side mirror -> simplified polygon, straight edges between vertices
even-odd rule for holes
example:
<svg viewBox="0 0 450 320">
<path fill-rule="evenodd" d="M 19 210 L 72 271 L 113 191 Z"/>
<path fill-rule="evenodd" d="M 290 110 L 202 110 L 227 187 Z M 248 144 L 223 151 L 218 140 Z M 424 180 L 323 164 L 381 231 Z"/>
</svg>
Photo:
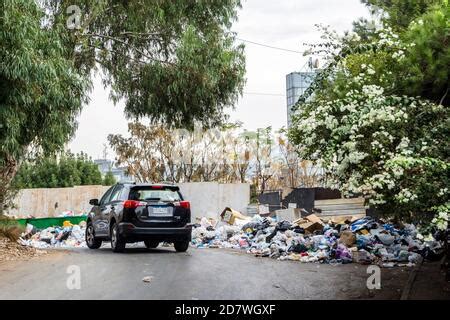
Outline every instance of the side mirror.
<svg viewBox="0 0 450 320">
<path fill-rule="evenodd" d="M 97 199 L 91 199 L 90 201 L 89 199 L 89 204 L 94 206 L 98 206 L 99 204 L 99 200 Z"/>
</svg>

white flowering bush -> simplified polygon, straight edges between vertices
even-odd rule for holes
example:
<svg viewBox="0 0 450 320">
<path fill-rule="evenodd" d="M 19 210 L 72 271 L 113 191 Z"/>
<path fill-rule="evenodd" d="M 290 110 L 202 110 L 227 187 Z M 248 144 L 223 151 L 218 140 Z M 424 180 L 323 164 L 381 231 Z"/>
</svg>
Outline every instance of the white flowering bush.
<svg viewBox="0 0 450 320">
<path fill-rule="evenodd" d="M 446 230 L 448 227 L 448 219 L 449 221 L 448 214 L 448 208 L 446 208 L 445 211 L 441 211 L 437 213 L 439 214 L 434 218 L 433 217 L 432 223 L 436 225 L 436 227 L 440 230 Z"/>
<path fill-rule="evenodd" d="M 387 70 L 380 67 L 385 67 L 387 62 L 392 64 L 401 63 L 408 46 L 402 44 L 391 30 L 380 32 L 375 46 L 381 48 L 387 45 L 389 49 L 383 51 L 382 63 L 359 63 L 356 69 L 354 61 L 348 60 L 341 61 L 337 66 L 332 79 L 328 81 L 330 87 L 315 91 L 313 99 L 299 105 L 293 119 L 293 125 L 290 131 L 290 137 L 299 147 L 300 156 L 305 159 L 316 159 L 328 173 L 333 184 L 338 185 L 345 195 L 364 195 L 368 202 L 380 212 L 393 216 L 407 217 L 418 216 L 431 219 L 434 215 L 440 214 L 433 222 L 439 228 L 446 226 L 443 219 L 448 215 L 436 208 L 443 208 L 448 202 L 449 165 L 448 160 L 448 111 L 446 107 L 423 99 L 402 95 L 394 95 L 389 92 L 393 87 L 391 74 L 395 67 Z"/>
<path fill-rule="evenodd" d="M 295 116 L 295 126 L 290 132 L 300 146 L 301 157 L 308 159 L 320 159 L 322 165 L 346 194 L 362 194 L 367 197 L 369 203 L 391 214 L 405 214 L 430 211 L 431 207 L 444 203 L 448 200 L 448 163 L 441 159 L 440 145 L 446 137 L 442 135 L 444 128 L 440 121 L 447 116 L 446 108 L 409 97 L 385 96 L 383 88 L 376 86 L 367 86 L 363 85 L 360 90 L 351 89 L 344 98 L 331 101 L 316 101 L 303 105 Z"/>
</svg>

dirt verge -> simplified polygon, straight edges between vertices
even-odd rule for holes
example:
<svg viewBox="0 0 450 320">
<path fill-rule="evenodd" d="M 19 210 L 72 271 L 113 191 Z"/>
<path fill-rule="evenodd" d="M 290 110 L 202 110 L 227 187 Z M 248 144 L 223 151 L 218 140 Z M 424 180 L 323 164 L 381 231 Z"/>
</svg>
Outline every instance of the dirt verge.
<svg viewBox="0 0 450 320">
<path fill-rule="evenodd" d="M 37 249 L 30 247 L 23 246 L 16 242 L 12 241 L 9 239 L 4 237 L 0 237 L 0 262 L 10 261 L 27 260 L 34 257 L 43 255 L 47 254 L 47 251 Z"/>
</svg>

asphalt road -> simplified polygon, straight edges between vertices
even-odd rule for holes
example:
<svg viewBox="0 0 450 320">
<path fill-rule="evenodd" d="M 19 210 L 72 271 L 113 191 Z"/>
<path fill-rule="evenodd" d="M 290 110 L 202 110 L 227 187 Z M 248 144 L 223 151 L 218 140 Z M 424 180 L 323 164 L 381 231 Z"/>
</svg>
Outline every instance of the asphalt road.
<svg viewBox="0 0 450 320">
<path fill-rule="evenodd" d="M 172 247 L 166 247 L 149 250 L 142 248 L 132 248 L 121 254 L 113 253 L 108 247 L 95 250 L 82 248 L 68 251 L 56 250 L 45 256 L 22 262 L 8 262 L 0 264 L 0 299 L 189 299 L 315 299 L 399 299 L 410 270 L 405 268 L 381 269 L 381 290 L 368 290 L 366 286 L 367 275 L 367 266 L 352 264 L 336 266 L 317 264 L 307 264 L 291 261 L 278 261 L 267 258 L 259 258 L 237 251 L 221 249 L 200 249 L 190 248 L 187 253 L 176 253 Z M 68 278 L 74 274 L 68 274 L 68 267 L 72 272 L 80 270 L 80 289 L 68 289 L 67 284 Z M 151 277 L 151 282 L 144 282 L 143 277 Z M 78 267 L 70 269 L 74 265 Z"/>
</svg>

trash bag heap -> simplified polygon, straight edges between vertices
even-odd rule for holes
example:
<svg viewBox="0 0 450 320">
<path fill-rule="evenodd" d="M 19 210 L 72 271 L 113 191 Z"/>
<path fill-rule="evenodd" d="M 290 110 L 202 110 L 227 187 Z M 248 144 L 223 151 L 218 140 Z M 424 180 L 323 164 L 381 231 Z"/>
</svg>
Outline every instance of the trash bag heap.
<svg viewBox="0 0 450 320">
<path fill-rule="evenodd" d="M 86 247 L 85 238 L 86 222 L 82 220 L 78 225 L 74 225 L 65 220 L 63 226 L 50 227 L 40 230 L 31 224 L 27 224 L 26 229 L 19 240 L 19 243 L 25 246 L 29 246 L 40 249 L 43 249 L 55 247 L 67 248 L 76 247 Z"/>
<path fill-rule="evenodd" d="M 257 215 L 249 218 L 230 208 L 225 208 L 218 220 L 203 217 L 199 223 L 193 225 L 191 245 L 200 249 L 207 248 L 226 248 L 244 250 L 248 253 L 260 257 L 268 257 L 279 260 L 290 260 L 304 262 L 328 263 L 334 265 L 356 262 L 362 264 L 377 264 L 384 267 L 405 266 L 413 266 L 424 258 L 430 260 L 440 260 L 445 253 L 445 248 L 443 240 L 427 239 L 419 236 L 418 231 L 413 224 L 407 224 L 397 225 L 370 217 L 355 219 L 351 216 L 337 218 L 326 221 L 312 214 L 291 222 L 286 220 L 278 221 L 274 218 Z M 19 240 L 20 244 L 40 249 L 86 247 L 85 239 L 86 221 L 82 221 L 77 226 L 66 220 L 62 226 L 50 227 L 40 230 L 29 223 Z"/>
<path fill-rule="evenodd" d="M 274 218 L 256 215 L 251 218 L 244 216 L 227 207 L 221 215 L 221 219 L 217 223 L 212 219 L 202 218 L 200 223 L 194 225 L 192 233 L 192 245 L 198 248 L 225 248 L 240 249 L 259 257 L 269 257 L 274 259 L 334 264 L 343 264 L 355 262 L 362 264 L 377 264 L 383 267 L 406 266 L 413 266 L 423 258 L 436 260 L 440 258 L 444 252 L 443 242 L 437 241 L 422 241 L 417 238 L 418 232 L 414 224 L 404 224 L 400 227 L 369 217 L 361 218 L 353 221 L 352 217 L 345 217 L 324 221 L 313 214 L 292 222 L 286 220 L 277 222 Z"/>
</svg>

